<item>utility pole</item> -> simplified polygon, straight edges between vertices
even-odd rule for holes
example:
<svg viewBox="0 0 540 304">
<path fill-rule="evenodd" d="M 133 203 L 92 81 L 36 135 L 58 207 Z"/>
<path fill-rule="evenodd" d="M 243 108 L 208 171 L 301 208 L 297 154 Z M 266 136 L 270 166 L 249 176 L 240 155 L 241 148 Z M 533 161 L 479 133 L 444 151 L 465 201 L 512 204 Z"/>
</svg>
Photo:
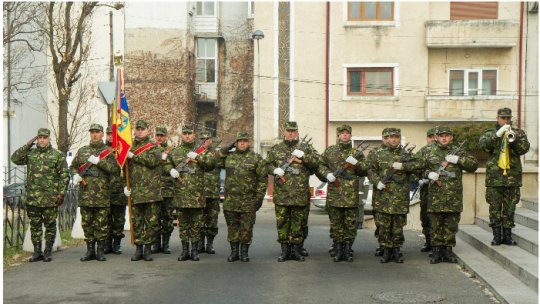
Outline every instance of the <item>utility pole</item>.
<svg viewBox="0 0 540 304">
<path fill-rule="evenodd" d="M 7 155 L 8 171 L 7 169 L 8 177 L 8 184 L 11 184 L 11 162 L 10 158 L 11 154 L 11 39 L 9 39 L 7 43 Z M 11 30 L 12 30 L 10 20 L 10 14 L 11 6 L 7 10 L 7 18 L 8 36 L 12 35 Z"/>
</svg>

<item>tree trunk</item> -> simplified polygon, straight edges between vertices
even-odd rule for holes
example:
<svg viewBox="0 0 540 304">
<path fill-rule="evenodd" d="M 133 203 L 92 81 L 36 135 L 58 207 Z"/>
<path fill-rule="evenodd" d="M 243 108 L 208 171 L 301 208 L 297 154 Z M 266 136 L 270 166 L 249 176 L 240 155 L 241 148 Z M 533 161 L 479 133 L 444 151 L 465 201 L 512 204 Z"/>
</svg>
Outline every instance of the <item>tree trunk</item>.
<svg viewBox="0 0 540 304">
<path fill-rule="evenodd" d="M 60 93 L 59 100 L 58 125 L 58 132 L 57 145 L 59 150 L 65 155 L 69 151 L 70 147 L 70 143 L 68 131 L 68 111 L 69 97 Z"/>
</svg>

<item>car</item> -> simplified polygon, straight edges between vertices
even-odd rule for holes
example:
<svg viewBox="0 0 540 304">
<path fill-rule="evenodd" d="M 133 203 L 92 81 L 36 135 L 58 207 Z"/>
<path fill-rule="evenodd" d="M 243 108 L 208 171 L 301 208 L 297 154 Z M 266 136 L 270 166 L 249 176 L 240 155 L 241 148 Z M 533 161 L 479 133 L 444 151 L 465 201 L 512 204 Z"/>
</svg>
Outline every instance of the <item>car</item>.
<svg viewBox="0 0 540 304">
<path fill-rule="evenodd" d="M 219 176 L 220 176 L 220 185 L 219 194 L 220 202 L 222 203 L 224 202 L 225 194 L 225 171 L 226 173 L 225 169 L 221 169 Z"/>
<path fill-rule="evenodd" d="M 323 209 L 325 209 L 326 205 L 326 201 L 327 189 L 328 184 L 326 182 L 322 182 L 319 186 L 313 188 L 312 194 L 310 199 L 312 204 L 317 207 Z"/>
<path fill-rule="evenodd" d="M 3 196 L 4 202 L 8 204 L 11 208 L 15 208 L 18 204 L 19 205 L 24 208 L 25 207 L 23 203 L 25 191 L 25 183 L 12 183 L 12 184 L 4 186 L 3 187 Z"/>
</svg>

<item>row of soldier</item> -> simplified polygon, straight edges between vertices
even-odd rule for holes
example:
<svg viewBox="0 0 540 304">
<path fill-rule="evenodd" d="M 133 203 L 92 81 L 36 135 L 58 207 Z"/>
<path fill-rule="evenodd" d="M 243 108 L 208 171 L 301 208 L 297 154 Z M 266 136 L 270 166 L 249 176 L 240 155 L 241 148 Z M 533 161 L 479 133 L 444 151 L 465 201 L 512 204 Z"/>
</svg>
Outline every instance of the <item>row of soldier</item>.
<svg viewBox="0 0 540 304">
<path fill-rule="evenodd" d="M 385 128 L 382 133 L 382 145 L 373 149 L 367 157 L 352 144 L 352 128 L 346 124 L 337 128 L 337 144 L 330 146 L 320 155 L 304 137 L 301 141 L 296 121 L 284 123 L 283 141 L 272 147 L 265 159 L 251 150 L 248 133 L 238 132 L 235 143 L 215 150 L 210 132 L 201 132 L 197 146 L 195 130 L 187 125 L 182 128 L 181 144 L 173 148 L 167 144 L 167 129 L 156 126 L 154 140 L 150 138 L 149 124 L 140 119 L 135 126 L 133 146 L 128 154 L 128 185 L 111 151 L 111 132 L 107 129 L 107 141 L 103 142 L 104 133 L 102 125 L 92 124 L 90 128 L 90 144 L 78 150 L 67 173 L 64 155 L 50 146 L 50 130 L 38 129 L 38 135 L 14 153 L 11 159 L 14 163 L 27 166 L 26 206 L 31 223 L 31 239 L 35 249 L 30 261 L 50 261 L 55 234 L 55 219 L 71 174 L 73 183 L 79 186 L 79 202 L 87 251 L 80 261 L 105 261 L 107 253 L 121 254 L 127 196 L 132 200 L 131 218 L 135 249 L 131 261 L 153 261 L 152 253 L 171 253 L 169 246 L 175 210 L 181 244 L 180 261 L 189 260 L 198 261 L 200 252 L 215 253 L 213 242 L 216 235 L 219 210 L 219 171 L 225 169 L 225 196 L 223 208 L 231 251 L 228 261 L 248 261 L 256 215 L 264 200 L 269 174 L 274 176 L 274 201 L 278 239 L 281 249 L 280 262 L 290 260 L 304 261 L 308 254 L 303 245 L 308 233 L 308 220 L 310 205 L 309 176 L 313 174 L 328 183 L 327 208 L 330 221 L 330 236 L 333 243 L 330 253 L 334 261 L 353 261 L 352 245 L 356 238 L 360 177 L 367 176 L 374 186 L 372 203 L 379 247 L 376 252 L 383 264 L 392 261 L 402 263 L 403 229 L 409 209 L 409 183 L 418 179 L 421 189 L 421 217 L 427 242 L 422 251 L 432 251 L 430 263 L 457 262 L 451 248 L 456 245 L 455 236 L 463 207 L 462 171 L 473 172 L 478 168 L 477 160 L 453 141 L 453 132 L 449 127 L 441 126 L 428 131 L 427 139 L 435 138 L 414 155 L 401 144 L 401 131 L 397 128 Z M 511 236 L 514 206 L 519 202 L 519 188 L 521 184 L 521 166 L 519 157 L 528 151 L 529 145 L 525 133 L 519 129 L 513 129 L 516 138 L 505 148 L 510 157 L 510 167 L 504 170 L 497 166 L 501 145 L 510 128 L 511 110 L 505 107 L 498 110 L 497 127 L 486 131 L 480 140 L 480 146 L 489 153 L 486 184 L 486 199 L 490 205 L 490 219 L 494 237 L 492 244 L 516 245 Z M 42 254 L 42 222 L 45 227 L 45 250 Z M 31 148 L 37 138 L 37 148 Z"/>
</svg>

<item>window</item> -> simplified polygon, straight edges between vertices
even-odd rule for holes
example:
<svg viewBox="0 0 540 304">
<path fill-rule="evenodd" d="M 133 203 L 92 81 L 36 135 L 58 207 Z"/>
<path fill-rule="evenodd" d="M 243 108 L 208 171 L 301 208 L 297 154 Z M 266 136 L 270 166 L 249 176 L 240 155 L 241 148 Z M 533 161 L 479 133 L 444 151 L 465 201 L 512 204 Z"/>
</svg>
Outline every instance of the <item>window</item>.
<svg viewBox="0 0 540 304">
<path fill-rule="evenodd" d="M 349 21 L 367 21 L 390 20 L 394 19 L 394 2 L 363 2 L 348 2 L 348 11 L 347 16 Z"/>
<path fill-rule="evenodd" d="M 215 16 L 215 2 L 211 1 L 205 1 L 203 2 L 196 2 L 196 8 L 197 16 Z"/>
<path fill-rule="evenodd" d="M 205 129 L 211 133 L 213 137 L 216 137 L 217 135 L 217 122 L 215 121 L 207 121 L 203 124 L 205 124 Z"/>
<path fill-rule="evenodd" d="M 498 19 L 498 2 L 479 2 L 462 1 L 458 2 L 450 2 L 450 20 L 467 20 L 490 19 Z"/>
<path fill-rule="evenodd" d="M 388 95 L 393 95 L 393 68 L 347 68 L 347 95 L 351 96 Z"/>
<path fill-rule="evenodd" d="M 497 89 L 497 70 L 467 69 L 463 70 L 450 70 L 449 77 L 449 92 L 450 96 L 465 96 L 488 95 L 496 95 Z"/>
<path fill-rule="evenodd" d="M 203 82 L 214 83 L 216 80 L 217 46 L 217 39 L 197 38 L 197 53 L 196 76 L 196 82 Z"/>
</svg>

